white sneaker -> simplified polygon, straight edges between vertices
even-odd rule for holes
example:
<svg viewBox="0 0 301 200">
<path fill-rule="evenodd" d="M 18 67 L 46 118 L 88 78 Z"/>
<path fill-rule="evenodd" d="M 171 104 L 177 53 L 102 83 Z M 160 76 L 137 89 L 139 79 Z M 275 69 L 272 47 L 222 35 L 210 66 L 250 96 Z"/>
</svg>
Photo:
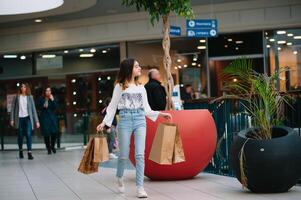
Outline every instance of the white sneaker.
<svg viewBox="0 0 301 200">
<path fill-rule="evenodd" d="M 142 186 L 138 186 L 137 189 L 137 197 L 140 198 L 147 198 L 148 197 L 147 194 Z"/>
<path fill-rule="evenodd" d="M 115 154 L 111 153 L 109 155 L 110 160 L 111 159 L 117 159 L 118 158 Z"/>
<path fill-rule="evenodd" d="M 122 176 L 121 178 L 117 177 L 117 181 L 118 191 L 121 193 L 125 193 L 125 188 Z"/>
</svg>

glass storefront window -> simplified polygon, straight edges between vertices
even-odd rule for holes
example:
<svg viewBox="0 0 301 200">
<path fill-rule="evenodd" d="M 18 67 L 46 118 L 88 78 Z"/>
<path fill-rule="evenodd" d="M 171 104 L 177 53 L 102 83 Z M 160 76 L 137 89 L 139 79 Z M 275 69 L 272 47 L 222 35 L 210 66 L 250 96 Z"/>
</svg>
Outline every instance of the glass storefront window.
<svg viewBox="0 0 301 200">
<path fill-rule="evenodd" d="M 269 73 L 272 73 L 279 70 L 281 72 L 280 77 L 278 84 L 280 91 L 284 91 L 301 90 L 301 29 L 280 29 L 278 30 L 273 30 L 265 31 L 265 40 L 267 56 L 266 58 L 268 67 Z"/>
</svg>

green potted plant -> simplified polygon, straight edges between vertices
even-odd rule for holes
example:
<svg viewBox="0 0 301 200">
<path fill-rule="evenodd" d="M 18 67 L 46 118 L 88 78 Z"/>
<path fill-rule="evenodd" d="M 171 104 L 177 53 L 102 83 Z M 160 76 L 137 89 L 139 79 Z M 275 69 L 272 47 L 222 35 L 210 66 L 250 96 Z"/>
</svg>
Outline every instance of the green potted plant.
<svg viewBox="0 0 301 200">
<path fill-rule="evenodd" d="M 284 118 L 283 114 L 284 104 L 289 105 L 287 96 L 278 91 L 275 85 L 280 76 L 281 71 L 277 71 L 270 75 L 258 73 L 252 69 L 252 61 L 244 58 L 233 61 L 229 66 L 225 68 L 223 74 L 226 81 L 224 87 L 228 94 L 220 98 L 232 98 L 237 99 L 244 108 L 251 119 L 251 128 L 240 131 L 233 141 L 231 151 L 231 162 L 236 176 L 243 186 L 254 192 L 283 192 L 287 191 L 296 184 L 301 175 L 301 138 L 289 127 L 283 126 L 282 122 Z"/>
</svg>

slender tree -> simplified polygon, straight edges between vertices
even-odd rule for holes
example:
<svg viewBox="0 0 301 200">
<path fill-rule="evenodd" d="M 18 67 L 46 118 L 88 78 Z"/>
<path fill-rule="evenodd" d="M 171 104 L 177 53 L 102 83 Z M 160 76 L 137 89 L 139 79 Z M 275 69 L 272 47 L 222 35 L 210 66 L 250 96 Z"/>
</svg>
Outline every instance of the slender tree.
<svg viewBox="0 0 301 200">
<path fill-rule="evenodd" d="M 167 104 L 167 109 L 172 109 L 173 105 L 171 99 L 174 85 L 174 81 L 172 77 L 171 70 L 172 61 L 170 55 L 170 34 L 169 36 L 170 24 L 169 19 L 171 14 L 174 13 L 183 17 L 188 18 L 193 18 L 193 11 L 190 4 L 190 0 L 123 0 L 122 3 L 126 6 L 136 6 L 137 11 L 143 9 L 149 13 L 152 25 L 157 22 L 162 18 L 163 22 L 163 36 L 162 45 L 164 53 L 163 64 L 166 72 L 167 88 L 167 95 L 168 99 Z"/>
</svg>

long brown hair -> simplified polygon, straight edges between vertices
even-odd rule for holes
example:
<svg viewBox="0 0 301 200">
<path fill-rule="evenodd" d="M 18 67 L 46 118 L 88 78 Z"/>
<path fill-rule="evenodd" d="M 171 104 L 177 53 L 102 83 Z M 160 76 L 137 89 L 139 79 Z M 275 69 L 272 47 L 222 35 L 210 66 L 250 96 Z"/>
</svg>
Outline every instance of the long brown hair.
<svg viewBox="0 0 301 200">
<path fill-rule="evenodd" d="M 31 91 L 30 87 L 28 83 L 20 83 L 19 87 L 18 88 L 18 95 L 22 94 L 21 89 L 23 85 L 26 87 L 26 96 L 30 96 L 31 95 Z"/>
<path fill-rule="evenodd" d="M 47 89 L 50 88 L 52 94 L 52 90 L 50 85 L 47 85 L 47 86 L 43 88 L 43 90 L 42 97 L 46 98 L 46 95 L 45 94 Z"/>
<path fill-rule="evenodd" d="M 124 90 L 129 87 L 129 82 L 131 81 L 132 77 L 133 70 L 134 64 L 136 60 L 132 58 L 128 58 L 123 60 L 120 65 L 120 69 L 116 80 L 115 83 L 115 84 L 119 84 L 121 85 L 123 90 Z M 138 77 L 135 77 L 134 80 L 135 80 L 135 84 L 137 85 L 139 84 Z"/>
</svg>

